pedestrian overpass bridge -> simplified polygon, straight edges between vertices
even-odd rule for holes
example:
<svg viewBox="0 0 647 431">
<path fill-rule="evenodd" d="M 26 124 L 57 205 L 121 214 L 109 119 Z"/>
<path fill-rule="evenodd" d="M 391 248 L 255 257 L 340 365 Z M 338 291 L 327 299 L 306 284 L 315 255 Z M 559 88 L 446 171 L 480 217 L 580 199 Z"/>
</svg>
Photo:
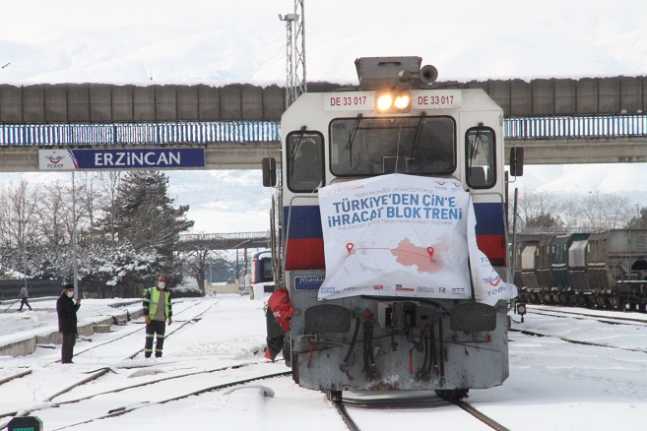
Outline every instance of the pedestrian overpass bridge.
<svg viewBox="0 0 647 431">
<path fill-rule="evenodd" d="M 252 169 L 260 167 L 260 160 L 264 157 L 275 157 L 280 161 L 279 122 L 255 121 L 213 122 L 118 123 L 110 124 L 0 124 L 0 171 L 35 171 L 39 169 L 38 148 L 74 148 L 101 147 L 112 148 L 158 146 L 189 147 L 205 147 L 206 169 Z M 520 146 L 525 148 L 525 164 L 536 164 L 647 162 L 647 115 L 643 114 L 625 115 L 532 117 L 508 118 L 504 120 L 505 147 Z"/>
<path fill-rule="evenodd" d="M 216 250 L 250 249 L 257 248 L 269 248 L 270 242 L 270 231 L 259 231 L 257 232 L 219 233 L 208 233 L 180 234 L 179 241 L 176 247 L 178 251 L 191 251 L 203 249 Z"/>
<path fill-rule="evenodd" d="M 38 148 L 120 148 L 169 146 L 205 148 L 207 169 L 241 169 L 258 168 L 263 157 L 280 157 L 279 119 L 285 108 L 284 90 L 276 86 L 263 87 L 235 84 L 222 87 L 195 86 L 124 86 L 87 84 L 17 86 L 0 85 L 0 171 L 38 171 Z M 513 80 L 494 80 L 479 82 L 438 82 L 432 88 L 483 88 L 504 110 L 504 134 L 507 147 L 524 146 L 526 164 L 647 162 L 647 85 L 647 77 L 606 78 Z M 329 83 L 311 83 L 310 91 L 333 90 L 341 86 Z"/>
</svg>

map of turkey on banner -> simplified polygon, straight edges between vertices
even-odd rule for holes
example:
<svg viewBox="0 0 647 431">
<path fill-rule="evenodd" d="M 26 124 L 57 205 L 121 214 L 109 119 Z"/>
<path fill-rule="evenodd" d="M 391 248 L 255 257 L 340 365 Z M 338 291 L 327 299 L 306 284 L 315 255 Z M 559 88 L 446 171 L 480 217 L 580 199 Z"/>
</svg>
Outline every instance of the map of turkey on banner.
<svg viewBox="0 0 647 431">
<path fill-rule="evenodd" d="M 366 179 L 332 184 L 319 190 L 319 199 L 326 266 L 326 278 L 319 291 L 319 299 L 332 299 L 360 295 L 460 299 L 471 298 L 471 286 L 468 268 L 468 257 L 477 253 L 471 250 L 470 244 L 476 244 L 472 206 L 469 194 L 463 190 L 462 184 L 457 180 L 397 174 L 391 174 Z M 478 283 L 476 295 L 478 300 L 489 303 L 494 299 L 493 289 L 478 292 L 491 284 Z M 496 274 L 485 257 L 491 272 L 486 271 L 484 262 L 472 266 L 480 281 Z M 503 283 L 499 278 L 495 285 Z"/>
</svg>

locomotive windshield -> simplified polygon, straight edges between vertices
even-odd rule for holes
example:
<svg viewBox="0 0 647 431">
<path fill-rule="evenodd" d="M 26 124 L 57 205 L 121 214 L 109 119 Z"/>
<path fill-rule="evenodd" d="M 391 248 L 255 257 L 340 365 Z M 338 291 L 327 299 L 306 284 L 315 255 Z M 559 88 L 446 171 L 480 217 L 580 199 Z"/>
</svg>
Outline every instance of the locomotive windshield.
<svg viewBox="0 0 647 431">
<path fill-rule="evenodd" d="M 395 172 L 402 173 L 427 175 L 450 174 L 454 172 L 456 160 L 455 151 L 455 123 L 451 117 L 421 117 L 353 118 L 334 119 L 330 124 L 331 172 L 337 176 L 369 176 Z"/>
<path fill-rule="evenodd" d="M 260 282 L 268 282 L 273 280 L 273 272 L 272 261 L 271 257 L 265 257 L 260 260 L 261 270 L 260 274 L 261 278 Z"/>
</svg>

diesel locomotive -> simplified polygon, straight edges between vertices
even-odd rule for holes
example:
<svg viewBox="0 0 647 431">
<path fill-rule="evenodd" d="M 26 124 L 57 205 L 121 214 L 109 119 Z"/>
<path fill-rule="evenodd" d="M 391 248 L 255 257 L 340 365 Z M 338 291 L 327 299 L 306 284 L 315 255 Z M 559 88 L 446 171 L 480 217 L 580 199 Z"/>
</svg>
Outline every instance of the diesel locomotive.
<svg viewBox="0 0 647 431">
<path fill-rule="evenodd" d="M 433 66 L 422 66 L 420 57 L 374 57 L 355 60 L 360 87 L 336 91 L 302 94 L 283 114 L 281 122 L 282 158 L 280 163 L 272 159 L 263 159 L 263 185 L 275 187 L 271 215 L 272 262 L 276 287 L 287 289 L 294 310 L 284 352 L 296 382 L 304 387 L 325 392 L 332 399 L 340 399 L 342 392 L 432 390 L 447 398 L 461 398 L 472 388 L 487 388 L 499 385 L 508 377 L 508 301 L 500 301 L 493 306 L 478 303 L 473 299 L 460 300 L 356 296 L 348 298 L 319 301 L 318 291 L 326 275 L 318 190 L 327 185 L 395 173 L 457 180 L 470 195 L 476 219 L 476 243 L 502 278 L 507 272 L 507 230 L 504 217 L 506 179 L 504 173 L 503 110 L 482 89 L 433 89 L 432 84 L 438 74 Z"/>
</svg>

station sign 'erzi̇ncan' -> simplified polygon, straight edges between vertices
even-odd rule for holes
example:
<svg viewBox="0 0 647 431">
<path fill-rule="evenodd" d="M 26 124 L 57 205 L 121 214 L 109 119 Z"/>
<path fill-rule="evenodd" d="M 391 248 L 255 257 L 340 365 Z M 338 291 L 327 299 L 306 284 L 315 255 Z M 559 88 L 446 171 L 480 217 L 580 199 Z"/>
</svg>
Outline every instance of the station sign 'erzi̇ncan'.
<svg viewBox="0 0 647 431">
<path fill-rule="evenodd" d="M 39 150 L 39 169 L 51 171 L 92 170 L 150 169 L 204 168 L 205 164 L 204 148 L 147 148 L 145 149 L 67 149 Z"/>
</svg>

